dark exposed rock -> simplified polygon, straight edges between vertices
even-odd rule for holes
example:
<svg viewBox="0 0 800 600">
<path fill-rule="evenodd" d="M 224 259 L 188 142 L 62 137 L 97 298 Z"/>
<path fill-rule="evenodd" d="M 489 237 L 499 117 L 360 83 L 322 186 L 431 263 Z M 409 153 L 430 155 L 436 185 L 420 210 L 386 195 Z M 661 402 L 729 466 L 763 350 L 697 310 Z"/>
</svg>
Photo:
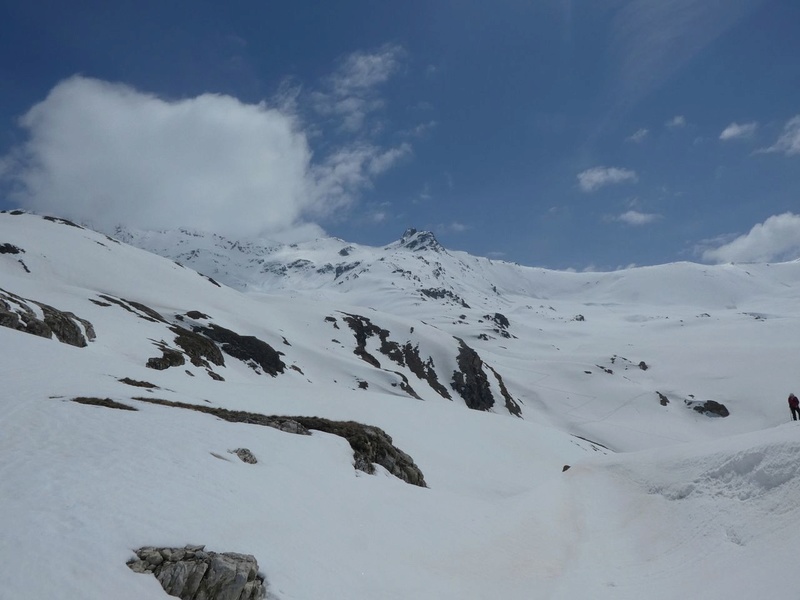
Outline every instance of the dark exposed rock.
<svg viewBox="0 0 800 600">
<path fill-rule="evenodd" d="M 510 323 L 508 319 L 502 314 L 497 312 L 493 315 L 487 314 L 482 318 L 493 321 L 497 326 L 501 328 L 506 329 L 510 327 Z"/>
<path fill-rule="evenodd" d="M 18 262 L 22 267 L 25 272 L 30 274 L 31 272 L 30 270 L 22 259 L 18 259 Z"/>
<path fill-rule="evenodd" d="M 427 382 L 431 388 L 444 397 L 450 399 L 449 391 L 439 381 L 434 366 L 432 358 L 423 361 L 419 353 L 418 346 L 413 346 L 408 342 L 402 346 L 396 342 L 389 339 L 390 332 L 374 324 L 367 318 L 359 315 L 345 314 L 343 319 L 351 328 L 356 339 L 355 354 L 376 368 L 381 368 L 380 361 L 366 350 L 367 339 L 376 335 L 381 341 L 380 352 L 400 366 L 406 366 L 420 379 Z M 400 373 L 394 372 L 402 378 L 401 388 L 414 398 L 421 399 L 410 385 L 406 377 Z"/>
<path fill-rule="evenodd" d="M 130 411 L 138 411 L 138 409 L 116 401 L 106 398 L 84 397 L 77 397 L 72 399 L 72 401 L 81 404 L 99 406 Z"/>
<path fill-rule="evenodd" d="M 89 341 L 95 340 L 95 333 L 92 324 L 88 321 L 80 318 L 70 312 L 64 312 L 42 303 L 37 303 L 42 310 L 44 315 L 44 322 L 50 329 L 59 341 L 66 344 L 78 347 L 85 347 L 87 344 L 87 337 Z"/>
<path fill-rule="evenodd" d="M 9 328 L 50 339 L 55 335 L 56 339 L 63 343 L 77 347 L 86 347 L 88 342 L 95 339 L 95 330 L 90 322 L 77 316 L 73 313 L 59 310 L 49 305 L 31 300 L 26 299 L 4 290 L 0 289 L 0 326 L 4 326 Z M 31 305 L 36 305 L 42 313 L 41 320 Z"/>
<path fill-rule="evenodd" d="M 649 367 L 645 361 L 640 361 L 640 362 L 638 365 L 638 366 L 641 370 L 646 371 Z"/>
<path fill-rule="evenodd" d="M 74 227 L 80 229 L 85 229 L 80 226 L 69 220 L 57 217 L 47 216 L 43 216 L 42 218 L 48 221 L 69 226 Z"/>
<path fill-rule="evenodd" d="M 366 345 L 368 338 L 376 335 L 381 338 L 383 345 L 388 339 L 389 332 L 376 326 L 367 318 L 357 315 L 346 314 L 343 320 L 348 324 L 353 331 L 356 339 L 356 346 L 354 353 L 366 362 L 377 368 L 381 368 L 380 362 L 366 350 Z"/>
<path fill-rule="evenodd" d="M 512 414 L 521 418 L 521 408 L 511 395 L 508 390 L 502 378 L 493 367 L 492 367 L 487 364 L 485 366 L 493 373 L 496 379 L 502 395 L 505 401 L 506 409 Z"/>
<path fill-rule="evenodd" d="M 158 405 L 192 410 L 212 415 L 227 421 L 272 427 L 288 433 L 309 435 L 311 429 L 333 434 L 347 439 L 354 452 L 354 468 L 373 475 L 375 471 L 373 463 L 378 464 L 397 477 L 410 484 L 426 487 L 423 475 L 410 456 L 394 446 L 391 437 L 380 428 L 351 421 L 333 421 L 326 418 L 297 416 L 292 417 L 270 416 L 242 411 L 233 411 L 220 408 L 136 396 L 134 400 Z"/>
<path fill-rule="evenodd" d="M 479 355 L 460 338 L 455 338 L 459 341 L 460 347 L 457 362 L 459 370 L 453 372 L 452 386 L 462 397 L 469 408 L 476 410 L 489 410 L 494 404 L 494 398 L 491 391 L 488 379 L 483 369 L 484 364 Z"/>
<path fill-rule="evenodd" d="M 308 430 L 291 417 L 269 416 L 258 413 L 253 413 L 242 411 L 236 411 L 220 408 L 166 400 L 157 398 L 139 397 L 133 397 L 134 400 L 157 405 L 191 410 L 212 415 L 229 422 L 250 424 L 270 427 L 294 434 L 306 435 L 310 434 Z"/>
<path fill-rule="evenodd" d="M 179 351 L 167 348 L 163 348 L 162 351 L 162 357 L 154 357 L 147 360 L 146 367 L 158 370 L 165 370 L 172 367 L 185 365 L 185 359 L 183 354 Z"/>
<path fill-rule="evenodd" d="M 392 383 L 392 386 L 397 386 L 398 384 L 400 388 L 410 396 L 418 400 L 422 400 L 422 398 L 417 394 L 413 388 L 409 383 L 408 378 L 402 373 L 395 371 L 388 371 L 397 375 L 400 379 L 400 383 Z"/>
<path fill-rule="evenodd" d="M 571 466 L 566 464 L 562 467 L 562 472 L 565 472 L 571 468 Z"/>
<path fill-rule="evenodd" d="M 658 395 L 661 406 L 666 406 L 669 404 L 669 400 L 667 396 L 657 391 L 656 394 Z"/>
<path fill-rule="evenodd" d="M 360 266 L 361 262 L 357 262 L 353 263 L 349 263 L 347 264 L 343 263 L 335 266 L 335 275 L 334 279 L 338 279 L 342 275 Z"/>
<path fill-rule="evenodd" d="M 233 357 L 250 364 L 255 364 L 273 377 L 284 372 L 286 366 L 280 358 L 283 354 L 277 351 L 265 342 L 253 336 L 244 336 L 214 324 L 207 326 L 194 326 L 193 330 L 196 334 L 200 334 L 221 345 L 223 351 Z"/>
<path fill-rule="evenodd" d="M 186 316 L 190 318 L 195 320 L 202 319 L 208 319 L 209 317 L 203 313 L 199 311 L 195 310 L 191 310 L 186 313 Z"/>
<path fill-rule="evenodd" d="M 160 313 L 141 303 L 129 300 L 125 300 L 130 306 L 142 313 L 148 316 L 152 319 L 156 321 L 162 322 L 166 322 Z"/>
<path fill-rule="evenodd" d="M 382 466 L 390 473 L 408 483 L 422 487 L 426 487 L 423 475 L 410 456 L 393 445 L 392 438 L 380 428 L 351 421 L 333 421 L 317 417 L 291 417 L 306 428 L 333 434 L 347 439 L 354 452 L 355 468 L 370 474 L 376 472 L 373 463 Z"/>
<path fill-rule="evenodd" d="M 715 417 L 727 417 L 730 413 L 726 406 L 718 402 L 711 400 L 703 402 L 686 401 L 687 405 L 691 407 L 694 410 L 702 414 Z"/>
<path fill-rule="evenodd" d="M 186 600 L 260 600 L 266 596 L 267 586 L 264 576 L 260 574 L 256 559 L 251 555 L 235 553 L 218 553 L 205 550 L 205 546 L 196 546 L 188 545 L 183 548 L 166 548 L 144 547 L 135 551 L 136 557 L 127 563 L 130 569 L 137 573 L 150 573 L 154 575 L 168 595 Z"/>
<path fill-rule="evenodd" d="M 160 389 L 158 386 L 149 382 L 136 380 L 126 377 L 117 380 L 120 382 L 131 386 L 150 389 Z"/>
<path fill-rule="evenodd" d="M 430 357 L 425 361 L 420 357 L 418 345 L 413 347 L 408 341 L 402 348 L 402 354 L 409 369 L 420 379 L 426 381 L 431 388 L 443 397 L 447 399 L 452 399 L 449 391 L 439 382 L 432 358 Z"/>
<path fill-rule="evenodd" d="M 105 301 L 118 306 L 144 320 L 151 322 L 165 322 L 164 318 L 156 311 L 140 303 L 132 302 L 102 294 L 97 294 Z"/>
<path fill-rule="evenodd" d="M 414 228 L 409 228 L 404 233 L 400 241 L 405 248 L 415 251 L 430 250 L 437 252 L 443 251 L 443 248 L 439 243 L 432 232 L 427 231 L 419 232 Z"/>
<path fill-rule="evenodd" d="M 435 299 L 442 299 L 449 300 L 461 306 L 461 307 L 469 309 L 470 307 L 464 300 L 454 293 L 449 290 L 441 288 L 428 288 L 419 290 L 422 295 L 428 298 Z"/>
<path fill-rule="evenodd" d="M 216 381 L 225 381 L 224 377 L 223 377 L 210 369 L 206 369 L 208 370 L 206 371 L 209 376 L 210 377 Z"/>
<path fill-rule="evenodd" d="M 213 341 L 202 335 L 193 331 L 188 330 L 178 325 L 174 325 L 169 328 L 175 335 L 175 344 L 180 347 L 189 358 L 191 363 L 195 366 L 209 368 L 209 361 L 215 365 L 220 366 L 225 366 L 224 358 L 219 348 Z"/>
<path fill-rule="evenodd" d="M 229 450 L 229 453 L 234 454 L 242 461 L 248 464 L 257 464 L 258 460 L 248 448 L 238 448 L 233 450 Z"/>
<path fill-rule="evenodd" d="M 25 253 L 25 250 L 9 243 L 0 244 L 0 254 L 10 254 L 17 255 L 15 254 Z"/>
<path fill-rule="evenodd" d="M 488 314 L 483 317 L 485 319 L 494 323 L 496 327 L 494 330 L 497 334 L 507 339 L 513 337 L 508 331 L 510 324 L 509 320 L 502 313 L 494 313 L 494 315 Z"/>
<path fill-rule="evenodd" d="M 581 314 L 577 314 L 573 319 L 573 321 L 576 321 L 581 322 L 585 321 L 585 317 Z"/>
</svg>

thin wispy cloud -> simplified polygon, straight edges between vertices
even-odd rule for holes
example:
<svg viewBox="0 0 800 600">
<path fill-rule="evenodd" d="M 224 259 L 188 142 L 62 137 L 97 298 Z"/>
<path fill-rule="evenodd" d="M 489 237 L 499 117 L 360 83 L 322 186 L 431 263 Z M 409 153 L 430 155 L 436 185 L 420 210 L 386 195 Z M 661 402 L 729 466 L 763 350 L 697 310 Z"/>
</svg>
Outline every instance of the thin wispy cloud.
<svg viewBox="0 0 800 600">
<path fill-rule="evenodd" d="M 638 178 L 635 172 L 631 170 L 623 168 L 598 166 L 588 169 L 578 174 L 577 177 L 580 189 L 585 192 L 590 193 L 608 185 L 624 183 L 626 182 L 631 183 L 636 182 Z"/>
<path fill-rule="evenodd" d="M 462 233 L 470 229 L 469 226 L 457 221 L 455 221 L 447 225 L 444 226 L 444 230 L 448 232 L 455 233 Z"/>
<path fill-rule="evenodd" d="M 336 119 L 343 131 L 352 133 L 362 131 L 370 115 L 383 108 L 385 102 L 379 93 L 380 86 L 386 83 L 398 70 L 405 53 L 402 47 L 395 45 L 386 45 L 373 52 L 356 51 L 343 59 L 332 75 L 326 78 L 323 88 L 312 93 L 313 107 L 319 114 Z"/>
<path fill-rule="evenodd" d="M 719 137 L 720 141 L 726 141 L 740 139 L 748 139 L 753 137 L 758 127 L 758 122 L 753 122 L 740 124 L 733 122 L 722 131 Z"/>
<path fill-rule="evenodd" d="M 724 243 L 720 245 L 715 245 L 713 240 L 705 242 L 706 248 L 701 250 L 703 260 L 716 263 L 737 262 L 771 262 L 791 260 L 800 258 L 800 215 L 789 212 L 783 214 L 771 216 L 762 223 L 756 224 L 749 232 Z"/>
<path fill-rule="evenodd" d="M 782 153 L 788 156 L 800 154 L 800 114 L 791 119 L 786 123 L 780 136 L 776 142 L 770 147 L 760 149 L 758 152 L 763 153 Z"/>
<path fill-rule="evenodd" d="M 427 136 L 433 129 L 437 127 L 438 121 L 431 120 L 417 125 L 411 129 L 399 132 L 400 135 L 409 138 L 421 138 Z"/>
<path fill-rule="evenodd" d="M 665 122 L 665 126 L 669 129 L 679 129 L 685 127 L 687 123 L 686 118 L 682 115 L 678 115 Z"/>
<path fill-rule="evenodd" d="M 631 226 L 641 226 L 650 224 L 662 218 L 661 215 L 653 213 L 645 213 L 635 210 L 629 210 L 616 217 L 615 220 Z"/>
<path fill-rule="evenodd" d="M 758 7 L 765 0 L 730 0 L 724 3 L 710 2 L 706 0 L 672 0 L 666 3 L 650 0 L 631 0 L 620 4 L 614 15 L 611 30 L 610 58 L 614 69 L 614 75 L 608 83 L 618 111 L 625 111 L 659 88 L 705 48 L 752 10 Z"/>
<path fill-rule="evenodd" d="M 648 137 L 649 133 L 649 129 L 641 128 L 635 132 L 626 139 L 626 141 L 637 143 L 641 143 Z"/>
</svg>

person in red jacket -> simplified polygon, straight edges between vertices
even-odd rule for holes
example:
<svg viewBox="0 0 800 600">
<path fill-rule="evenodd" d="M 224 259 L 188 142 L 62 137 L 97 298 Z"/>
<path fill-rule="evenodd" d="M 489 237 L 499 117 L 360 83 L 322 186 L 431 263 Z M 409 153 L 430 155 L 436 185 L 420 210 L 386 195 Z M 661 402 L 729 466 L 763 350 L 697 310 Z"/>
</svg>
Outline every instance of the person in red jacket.
<svg viewBox="0 0 800 600">
<path fill-rule="evenodd" d="M 788 396 L 788 401 L 792 415 L 793 420 L 800 420 L 800 400 L 792 393 Z"/>
</svg>

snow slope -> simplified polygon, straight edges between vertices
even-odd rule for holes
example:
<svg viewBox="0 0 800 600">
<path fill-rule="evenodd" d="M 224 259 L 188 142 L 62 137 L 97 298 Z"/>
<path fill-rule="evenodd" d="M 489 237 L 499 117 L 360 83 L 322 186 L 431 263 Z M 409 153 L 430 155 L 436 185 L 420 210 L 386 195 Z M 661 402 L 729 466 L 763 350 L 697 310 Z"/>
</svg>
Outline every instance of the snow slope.
<svg viewBox="0 0 800 600">
<path fill-rule="evenodd" d="M 0 396 L 0 540 L 0 598 L 166 598 L 155 578 L 131 572 L 124 563 L 142 545 L 206 544 L 212 550 L 252 553 L 258 560 L 275 598 L 610 598 L 793 598 L 800 580 L 796 569 L 800 439 L 783 400 L 793 385 L 800 277 L 797 264 L 708 267 L 675 264 L 611 274 L 560 273 L 531 269 L 529 282 L 515 274 L 524 268 L 461 256 L 451 263 L 444 249 L 433 249 L 445 274 L 463 264 L 472 289 L 455 277 L 448 288 L 470 306 L 455 305 L 450 297 L 423 300 L 378 271 L 351 280 L 351 291 L 332 291 L 325 285 L 243 292 L 217 285 L 185 267 L 90 231 L 31 215 L 0 214 L 0 242 L 20 250 L 0 254 L 0 292 L 26 300 L 35 312 L 44 311 L 35 301 L 90 321 L 97 337 L 82 348 L 0 326 L 2 392 Z M 272 415 L 315 415 L 382 427 L 423 471 L 428 488 L 409 485 L 379 467 L 376 476 L 354 470 L 352 449 L 341 437 L 317 432 L 305 437 L 254 424 L 234 423 L 184 408 L 146 403 L 137 396 Z M 281 352 L 286 370 L 273 378 L 226 354 L 224 366 L 187 364 L 158 371 L 144 366 L 164 345 L 176 349 L 172 327 L 212 323 L 262 340 Z M 444 398 L 406 367 L 388 361 L 376 336 L 367 340 L 366 351 L 381 361 L 379 369 L 353 353 L 358 341 L 344 321 L 347 314 L 369 318 L 399 343 L 412 342 L 431 362 L 452 399 Z M 457 336 L 478 351 L 498 402 L 489 411 L 469 410 L 446 376 L 457 368 Z M 689 397 L 722 401 L 732 413 L 726 418 L 704 416 L 684 404 Z M 522 409 L 520 419 L 508 413 L 489 367 L 497 371 Z M 71 402 L 77 396 L 108 398 L 139 410 L 128 411 Z M 389 250 L 406 271 L 422 251 L 398 244 Z M 228 451 L 248 447 L 260 462 L 246 465 Z M 159 386 L 149 391 L 120 382 L 125 377 Z M 506 315 L 507 330 L 485 315 Z M 403 374 L 421 399 L 402 390 Z M 147 320 L 142 305 L 164 318 Z M 656 390 L 670 398 L 662 407 Z"/>
</svg>

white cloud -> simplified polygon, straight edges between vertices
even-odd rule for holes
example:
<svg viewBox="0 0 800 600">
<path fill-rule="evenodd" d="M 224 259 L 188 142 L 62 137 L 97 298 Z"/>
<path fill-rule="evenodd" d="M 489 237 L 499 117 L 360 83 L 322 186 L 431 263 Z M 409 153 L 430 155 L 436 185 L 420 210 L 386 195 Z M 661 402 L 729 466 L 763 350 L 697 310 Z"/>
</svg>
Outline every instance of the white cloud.
<svg viewBox="0 0 800 600">
<path fill-rule="evenodd" d="M 398 161 L 411 154 L 411 147 L 407 144 L 385 150 L 371 144 L 364 143 L 345 147 L 332 154 L 320 164 L 311 167 L 311 175 L 315 184 L 316 195 L 322 200 L 312 212 L 325 216 L 333 209 L 345 206 L 363 189 L 371 187 L 373 179 L 393 166 Z"/>
<path fill-rule="evenodd" d="M 773 146 L 759 150 L 759 152 L 766 153 L 780 152 L 789 155 L 800 154 L 800 115 L 797 115 L 788 121 L 784 126 L 782 134 Z"/>
<path fill-rule="evenodd" d="M 459 222 L 455 221 L 446 226 L 446 230 L 455 233 L 461 233 L 467 231 L 471 227 Z"/>
<path fill-rule="evenodd" d="M 606 185 L 627 182 L 636 182 L 638 178 L 635 172 L 628 169 L 613 167 L 593 167 L 578 174 L 577 176 L 581 190 L 585 192 L 593 192 Z"/>
<path fill-rule="evenodd" d="M 122 85 L 76 76 L 59 83 L 44 100 L 32 108 L 19 120 L 29 139 L 4 158 L 3 178 L 16 188 L 15 198 L 23 207 L 38 212 L 52 213 L 107 229 L 120 224 L 143 229 L 185 227 L 236 235 L 288 235 L 289 230 L 320 233 L 321 229 L 310 221 L 353 203 L 375 178 L 412 152 L 409 144 L 389 149 L 370 144 L 339 148 L 313 162 L 307 136 L 294 114 L 285 107 L 278 109 L 263 104 L 246 104 L 230 96 L 206 94 L 193 98 L 170 101 Z M 368 70 L 354 76 L 354 81 L 367 82 L 377 77 Z"/>
<path fill-rule="evenodd" d="M 637 143 L 641 143 L 649 134 L 649 130 L 645 128 L 641 128 L 627 138 L 626 137 L 626 141 L 629 141 Z"/>
<path fill-rule="evenodd" d="M 682 115 L 677 115 L 665 123 L 665 127 L 672 129 L 676 129 L 685 127 L 687 123 L 685 117 Z"/>
<path fill-rule="evenodd" d="M 715 248 L 708 248 L 702 251 L 702 258 L 707 261 L 720 263 L 727 262 L 772 262 L 796 259 L 800 257 L 800 216 L 789 212 L 778 215 L 771 216 L 762 223 L 756 224 L 749 232 Z"/>
<path fill-rule="evenodd" d="M 429 122 L 420 123 L 411 129 L 405 131 L 399 132 L 402 136 L 410 138 L 419 138 L 424 137 L 433 129 L 438 126 L 438 122 L 434 120 L 427 121 Z"/>
<path fill-rule="evenodd" d="M 741 125 L 737 123 L 733 122 L 722 131 L 719 137 L 720 140 L 725 141 L 736 139 L 744 139 L 751 138 L 755 133 L 758 126 L 757 122 L 746 123 Z"/>
<path fill-rule="evenodd" d="M 653 213 L 643 213 L 636 210 L 630 210 L 618 216 L 615 220 L 625 223 L 632 226 L 639 226 L 649 224 L 661 218 L 661 215 Z"/>
<path fill-rule="evenodd" d="M 343 59 L 333 74 L 326 79 L 325 91 L 316 91 L 312 96 L 314 108 L 321 115 L 340 119 L 340 128 L 344 131 L 353 133 L 363 130 L 369 115 L 381 109 L 384 105 L 384 101 L 377 93 L 378 87 L 387 82 L 399 68 L 405 52 L 399 45 L 386 45 L 373 52 L 354 52 Z"/>
</svg>

